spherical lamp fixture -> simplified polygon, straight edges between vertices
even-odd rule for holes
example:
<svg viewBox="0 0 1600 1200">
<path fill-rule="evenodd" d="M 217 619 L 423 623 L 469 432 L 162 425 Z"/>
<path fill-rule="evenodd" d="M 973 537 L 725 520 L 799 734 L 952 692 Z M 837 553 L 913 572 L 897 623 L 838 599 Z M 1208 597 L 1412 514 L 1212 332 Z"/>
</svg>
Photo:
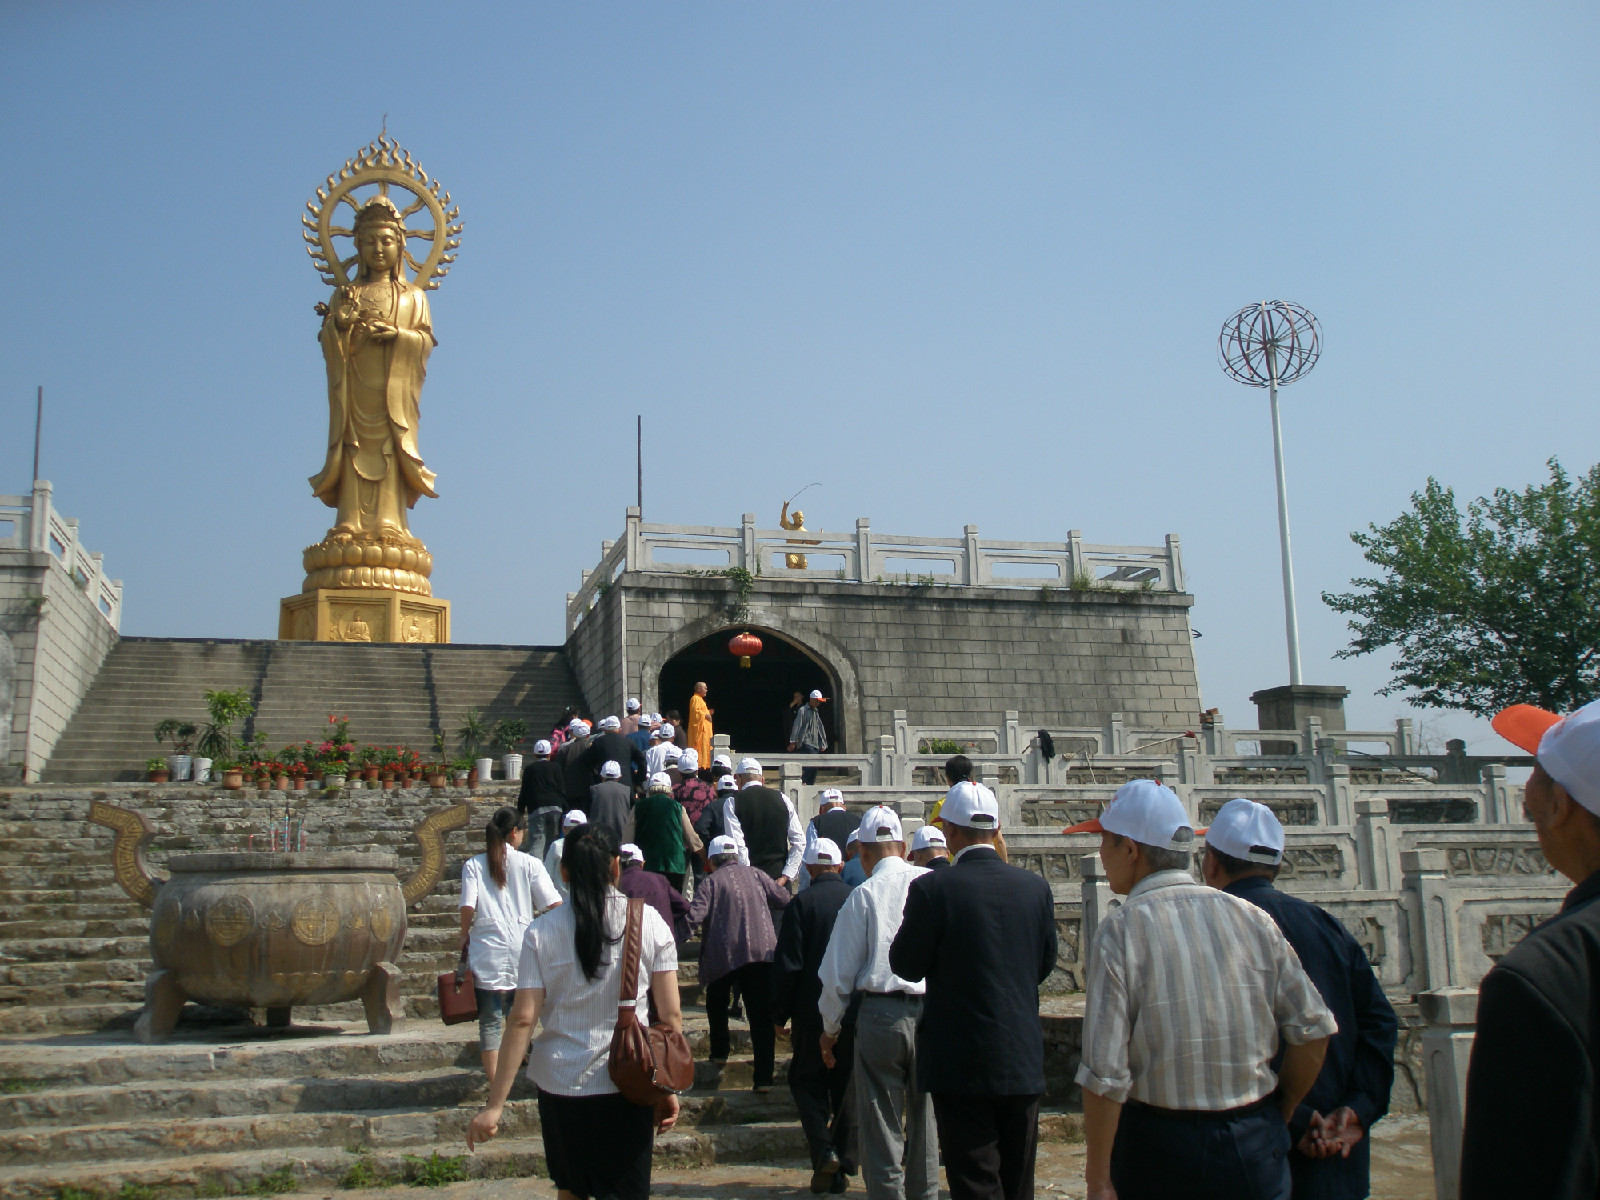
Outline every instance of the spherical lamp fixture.
<svg viewBox="0 0 1600 1200">
<path fill-rule="evenodd" d="M 749 632 L 741 632 L 733 637 L 728 644 L 728 650 L 730 654 L 739 656 L 741 668 L 750 668 L 752 656 L 760 654 L 763 648 L 763 644 L 760 638 Z"/>
</svg>

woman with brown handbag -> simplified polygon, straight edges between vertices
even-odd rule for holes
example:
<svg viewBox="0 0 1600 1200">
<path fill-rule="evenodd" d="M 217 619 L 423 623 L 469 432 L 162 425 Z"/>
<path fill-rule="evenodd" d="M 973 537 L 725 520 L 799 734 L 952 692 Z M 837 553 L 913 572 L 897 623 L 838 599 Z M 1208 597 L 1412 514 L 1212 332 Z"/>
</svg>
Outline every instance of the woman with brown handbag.
<svg viewBox="0 0 1600 1200">
<path fill-rule="evenodd" d="M 495 1136 L 521 1058 L 537 1023 L 541 1031 L 532 1039 L 527 1075 L 537 1087 L 540 1123 L 548 1170 L 560 1200 L 648 1200 L 654 1129 L 670 1129 L 680 1111 L 676 1095 L 667 1093 L 654 1105 L 638 1103 L 619 1092 L 610 1070 L 613 1036 L 619 1029 L 619 996 L 641 1006 L 653 1000 L 656 1028 L 681 1039 L 676 947 L 671 930 L 649 905 L 633 906 L 614 886 L 620 871 L 616 841 L 604 827 L 585 825 L 567 831 L 560 868 L 569 890 L 569 902 L 530 925 L 523 941 L 516 994 L 497 1071 L 484 1107 L 467 1130 L 468 1149 Z M 622 978 L 630 915 L 636 922 L 638 967 L 631 988 Z"/>
</svg>

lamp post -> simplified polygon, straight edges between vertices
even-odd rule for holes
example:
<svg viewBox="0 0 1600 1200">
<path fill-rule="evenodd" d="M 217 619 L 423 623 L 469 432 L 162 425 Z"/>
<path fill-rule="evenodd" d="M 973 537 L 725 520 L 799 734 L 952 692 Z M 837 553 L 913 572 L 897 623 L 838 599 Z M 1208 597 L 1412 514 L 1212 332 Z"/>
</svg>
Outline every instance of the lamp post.
<svg viewBox="0 0 1600 1200">
<path fill-rule="evenodd" d="M 1219 337 L 1219 354 L 1223 370 L 1233 379 L 1248 386 L 1269 388 L 1275 467 L 1287 643 L 1291 687 L 1301 686 L 1302 678 L 1278 389 L 1307 375 L 1320 356 L 1321 330 L 1316 317 L 1303 307 L 1283 301 L 1263 301 L 1241 309 L 1226 321 Z"/>
</svg>

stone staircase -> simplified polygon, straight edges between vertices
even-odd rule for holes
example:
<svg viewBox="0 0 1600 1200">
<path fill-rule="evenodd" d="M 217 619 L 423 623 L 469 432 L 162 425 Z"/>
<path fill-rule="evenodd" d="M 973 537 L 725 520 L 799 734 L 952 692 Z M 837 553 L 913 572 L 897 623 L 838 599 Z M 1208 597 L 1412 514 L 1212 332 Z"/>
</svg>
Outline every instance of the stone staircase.
<svg viewBox="0 0 1600 1200">
<path fill-rule="evenodd" d="M 466 710 L 477 707 L 488 724 L 507 716 L 527 720 L 531 737 L 543 732 L 566 707 L 584 702 L 561 648 L 457 645 L 433 646 L 139 638 L 124 638 L 113 648 L 52 754 L 43 778 L 53 783 L 100 783 L 143 779 L 143 761 L 161 752 L 151 736 L 155 723 L 166 716 L 202 720 L 206 690 L 246 689 L 257 709 L 244 731 L 265 730 L 276 747 L 322 734 L 329 713 L 350 717 L 352 735 L 362 742 L 384 745 L 405 744 L 427 755 L 438 732 L 444 732 L 454 753 L 454 735 Z"/>
<path fill-rule="evenodd" d="M 476 1026 L 417 1025 L 375 1038 L 356 1025 L 270 1031 L 257 1025 L 185 1030 L 165 1046 L 142 1047 L 115 1033 L 0 1044 L 0 1194 L 10 1197 L 56 1197 L 67 1187 L 107 1195 L 146 1187 L 158 1194 L 231 1194 L 261 1191 L 263 1178 L 304 1188 L 406 1179 L 434 1154 L 472 1177 L 544 1174 L 544 1155 L 533 1088 L 519 1078 L 497 1140 L 468 1157 L 464 1130 L 487 1092 L 477 1053 Z M 685 1027 L 697 1056 L 695 1088 L 684 1096 L 680 1124 L 656 1140 L 656 1161 L 685 1167 L 727 1162 L 784 1161 L 804 1165 L 805 1140 L 786 1087 L 761 1096 L 751 1091 L 747 1034 L 735 1029 L 735 1054 L 721 1069 L 708 1062 L 703 1014 L 689 1013 Z"/>
</svg>

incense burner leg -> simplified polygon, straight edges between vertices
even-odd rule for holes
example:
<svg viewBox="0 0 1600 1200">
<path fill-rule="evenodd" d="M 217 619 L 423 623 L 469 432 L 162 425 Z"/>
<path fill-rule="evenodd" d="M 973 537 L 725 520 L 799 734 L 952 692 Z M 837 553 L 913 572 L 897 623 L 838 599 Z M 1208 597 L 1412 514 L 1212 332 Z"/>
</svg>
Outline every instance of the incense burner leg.
<svg viewBox="0 0 1600 1200">
<path fill-rule="evenodd" d="M 134 1027 L 134 1034 L 137 1041 L 143 1044 L 165 1042 L 174 1029 L 186 998 L 177 983 L 175 973 L 166 969 L 158 969 L 147 978 L 145 989 L 145 1005 Z"/>
<path fill-rule="evenodd" d="M 370 1034 L 389 1034 L 402 1019 L 399 1015 L 401 1007 L 400 994 L 401 972 L 395 965 L 387 962 L 380 962 L 374 966 L 368 977 L 362 998 Z"/>
</svg>

